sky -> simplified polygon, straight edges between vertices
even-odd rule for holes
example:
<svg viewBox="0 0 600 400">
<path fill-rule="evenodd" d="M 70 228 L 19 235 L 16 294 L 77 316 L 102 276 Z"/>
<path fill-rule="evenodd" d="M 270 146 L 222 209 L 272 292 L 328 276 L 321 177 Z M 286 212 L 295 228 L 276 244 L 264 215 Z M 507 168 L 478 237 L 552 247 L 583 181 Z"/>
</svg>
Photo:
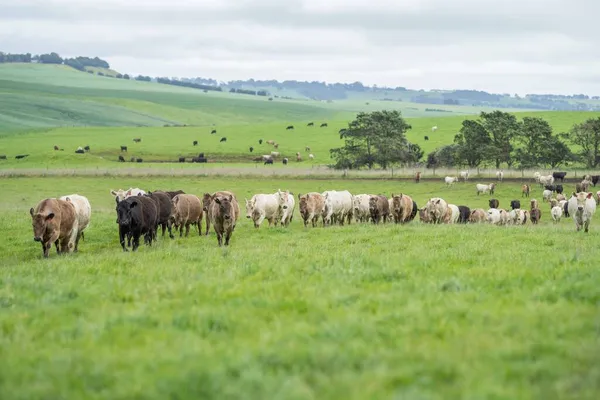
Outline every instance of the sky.
<svg viewBox="0 0 600 400">
<path fill-rule="evenodd" d="M 600 1 L 592 0 L 126 0 L 0 0 L 0 51 L 15 53 L 45 53 L 54 51 L 65 57 L 80 56 L 98 56 L 108 61 L 113 68 L 123 73 L 171 77 L 208 77 L 224 81 L 240 79 L 265 79 L 340 82 L 361 82 L 366 85 L 401 86 L 413 89 L 468 89 L 510 94 L 543 93 L 600 95 L 600 37 L 597 18 L 600 13 Z"/>
</svg>

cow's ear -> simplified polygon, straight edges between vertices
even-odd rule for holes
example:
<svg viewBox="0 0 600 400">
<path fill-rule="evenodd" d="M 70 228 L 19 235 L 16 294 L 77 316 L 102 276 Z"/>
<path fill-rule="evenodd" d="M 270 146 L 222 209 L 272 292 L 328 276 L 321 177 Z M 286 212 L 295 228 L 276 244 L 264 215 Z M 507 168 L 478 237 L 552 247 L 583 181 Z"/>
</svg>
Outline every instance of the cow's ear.
<svg viewBox="0 0 600 400">
<path fill-rule="evenodd" d="M 30 215 L 33 216 L 34 214 L 34 208 L 30 208 Z"/>
<path fill-rule="evenodd" d="M 229 198 L 230 203 L 233 199 L 233 195 L 230 194 L 229 197 Z"/>
<path fill-rule="evenodd" d="M 214 200 L 217 204 L 221 204 L 221 202 L 219 198 L 217 197 L 215 197 Z"/>
<path fill-rule="evenodd" d="M 572 197 L 576 197 L 576 193 L 574 192 L 572 192 Z"/>
<path fill-rule="evenodd" d="M 49 221 L 53 219 L 55 215 L 54 213 L 51 213 L 46 216 L 46 221 Z"/>
<path fill-rule="evenodd" d="M 301 195 L 301 193 L 298 193 L 298 198 L 300 201 Z"/>
<path fill-rule="evenodd" d="M 590 199 L 592 198 L 593 194 L 594 193 L 588 193 L 587 198 Z"/>
<path fill-rule="evenodd" d="M 136 201 L 132 201 L 130 205 L 130 209 L 132 209 L 137 206 L 138 202 Z"/>
</svg>

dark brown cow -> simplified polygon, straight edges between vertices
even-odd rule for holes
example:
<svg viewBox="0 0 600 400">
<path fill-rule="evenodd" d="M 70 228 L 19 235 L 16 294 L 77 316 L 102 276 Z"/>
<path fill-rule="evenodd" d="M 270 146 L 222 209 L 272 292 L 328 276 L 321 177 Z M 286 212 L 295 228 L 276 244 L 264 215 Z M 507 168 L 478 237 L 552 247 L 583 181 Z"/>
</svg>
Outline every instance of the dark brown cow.
<svg viewBox="0 0 600 400">
<path fill-rule="evenodd" d="M 58 254 L 70 252 L 74 250 L 75 243 L 78 231 L 78 225 L 76 211 L 73 203 L 55 198 L 50 198 L 40 201 L 35 208 L 30 209 L 34 234 L 34 241 L 41 242 L 43 250 L 43 256 L 47 258 L 53 242 L 55 244 Z"/>
<path fill-rule="evenodd" d="M 208 235 L 211 221 L 210 213 L 211 211 L 211 205 L 215 196 L 221 196 L 232 195 L 235 200 L 235 195 L 229 191 L 219 191 L 212 194 L 206 192 L 202 198 L 203 210 L 205 214 L 206 222 L 206 231 L 205 235 Z M 236 218 L 236 222 L 239 217 L 240 213 L 239 205 L 236 199 L 234 203 L 236 214 L 235 212 Z"/>
<path fill-rule="evenodd" d="M 489 207 L 492 208 L 498 208 L 499 206 L 499 200 L 495 199 L 490 199 L 489 202 Z"/>
<path fill-rule="evenodd" d="M 377 195 L 371 197 L 369 201 L 369 206 L 372 222 L 377 225 L 383 218 L 383 223 L 385 223 L 388 217 L 390 211 L 389 208 L 389 203 L 387 197 L 381 195 Z M 412 202 L 411 204 L 411 212 L 412 210 Z"/>
<path fill-rule="evenodd" d="M 158 216 L 157 219 L 157 225 L 162 227 L 162 236 L 165 237 L 165 231 L 168 229 L 170 239 L 174 239 L 174 235 L 172 233 L 172 221 L 171 223 L 172 206 L 171 197 L 164 192 L 158 191 L 150 192 L 146 195 L 156 202 Z"/>
<path fill-rule="evenodd" d="M 218 243 L 219 247 L 223 245 L 223 237 L 225 237 L 224 245 L 228 247 L 231 236 L 235 228 L 237 220 L 239 216 L 239 207 L 233 194 L 229 194 L 216 194 L 212 197 L 212 201 L 209 210 L 209 215 L 217 236 Z"/>
<path fill-rule="evenodd" d="M 132 241 L 132 250 L 135 251 L 139 248 L 139 237 L 144 234 L 144 243 L 151 246 L 153 240 L 156 236 L 156 231 L 158 216 L 158 211 L 155 201 L 147 197 L 138 195 L 129 197 L 117 203 L 116 209 L 117 215 L 117 222 L 119 225 L 119 235 L 120 241 L 123 251 L 127 252 L 125 240 L 127 238 Z"/>
<path fill-rule="evenodd" d="M 55 151 L 58 151 L 59 150 L 59 146 L 55 145 L 53 146 L 55 147 L 53 147 Z"/>
<path fill-rule="evenodd" d="M 416 172 L 414 176 L 415 183 L 419 183 L 421 178 L 421 172 Z"/>
</svg>

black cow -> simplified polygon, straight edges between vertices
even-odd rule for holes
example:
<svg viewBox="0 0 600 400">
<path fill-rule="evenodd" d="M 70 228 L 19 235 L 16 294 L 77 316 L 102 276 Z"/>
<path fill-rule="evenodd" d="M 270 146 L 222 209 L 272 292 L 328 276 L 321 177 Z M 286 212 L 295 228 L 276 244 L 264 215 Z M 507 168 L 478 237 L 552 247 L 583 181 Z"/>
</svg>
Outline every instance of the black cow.
<svg viewBox="0 0 600 400">
<path fill-rule="evenodd" d="M 251 146 L 249 149 L 250 152 L 253 152 L 254 148 Z"/>
<path fill-rule="evenodd" d="M 469 220 L 469 219 L 471 212 L 470 208 L 466 206 L 458 206 L 459 210 L 459 218 L 458 222 L 460 223 L 464 223 L 466 224 Z"/>
<path fill-rule="evenodd" d="M 195 163 L 207 163 L 207 159 L 204 157 L 194 157 L 193 159 L 192 157 L 192 162 Z"/>
<path fill-rule="evenodd" d="M 596 185 L 600 179 L 600 175 L 592 175 L 591 178 L 592 178 L 592 182 L 593 186 L 597 186 Z"/>
<path fill-rule="evenodd" d="M 226 137 L 222 137 L 220 140 L 220 142 L 226 142 L 227 140 L 227 138 Z"/>
<path fill-rule="evenodd" d="M 116 197 L 117 204 L 116 208 L 117 216 L 117 222 L 119 225 L 119 238 L 123 251 L 128 251 L 126 247 L 125 238 L 133 239 L 133 251 L 136 251 L 139 246 L 139 237 L 144 234 L 144 242 L 150 246 L 155 235 L 157 223 L 158 212 L 155 201 L 145 196 L 132 196 L 120 202 Z"/>
<path fill-rule="evenodd" d="M 492 208 L 498 208 L 499 206 L 499 200 L 495 199 L 490 199 L 489 202 L 489 207 Z"/>
<path fill-rule="evenodd" d="M 288 158 L 283 158 L 282 162 L 283 162 L 284 165 L 287 165 L 288 163 Z"/>
<path fill-rule="evenodd" d="M 127 152 L 128 150 L 127 151 L 127 146 L 120 146 L 121 152 Z"/>
<path fill-rule="evenodd" d="M 170 218 L 172 210 L 172 206 L 171 197 L 167 193 L 159 191 L 150 192 L 146 195 L 156 202 L 157 210 L 157 225 L 155 234 L 157 234 L 158 226 L 162 226 L 162 236 L 165 237 L 165 230 L 168 229 L 170 239 L 174 239 L 174 235 L 172 233 L 172 224 Z"/>
<path fill-rule="evenodd" d="M 556 180 L 560 179 L 562 183 L 563 182 L 564 182 L 565 177 L 567 173 L 568 172 L 553 172 L 552 175 L 555 180 Z"/>
<path fill-rule="evenodd" d="M 24 154 L 26 155 L 19 155 L 15 156 L 15 159 L 22 159 L 28 156 L 28 154 Z"/>
<path fill-rule="evenodd" d="M 90 146 L 88 145 L 87 144 L 84 148 L 85 151 L 88 152 L 90 151 Z"/>
<path fill-rule="evenodd" d="M 5 155 L 0 155 L 0 159 L 2 160 L 6 160 L 7 158 L 7 156 Z"/>
<path fill-rule="evenodd" d="M 314 123 L 312 122 L 310 122 L 306 125 L 309 126 L 314 126 Z"/>
<path fill-rule="evenodd" d="M 546 185 L 543 187 L 547 190 L 554 192 L 556 191 L 556 185 Z"/>
<path fill-rule="evenodd" d="M 555 190 L 557 194 L 562 194 L 564 190 L 563 185 L 555 185 Z"/>
<path fill-rule="evenodd" d="M 264 165 L 271 164 L 269 165 L 273 165 L 273 159 L 266 159 L 264 163 Z"/>
<path fill-rule="evenodd" d="M 76 153 L 79 154 L 83 154 L 86 152 L 82 149 L 78 149 L 74 152 Z"/>
<path fill-rule="evenodd" d="M 409 222 L 413 220 L 417 214 L 418 210 L 418 208 L 417 204 L 413 199 L 413 207 L 411 213 L 411 214 L 407 220 L 404 222 Z"/>
<path fill-rule="evenodd" d="M 142 163 L 143 161 L 143 159 L 141 158 L 137 158 L 136 161 L 138 163 Z"/>
<path fill-rule="evenodd" d="M 159 191 L 166 194 L 171 198 L 169 199 L 173 199 L 176 195 L 181 194 L 185 194 L 185 192 L 181 190 L 177 190 L 175 191 Z"/>
<path fill-rule="evenodd" d="M 564 205 L 564 216 L 568 218 L 569 217 L 570 217 L 568 210 L 568 202 L 565 202 Z"/>
<path fill-rule="evenodd" d="M 211 132 L 211 134 L 216 134 L 217 132 L 216 128 L 215 130 L 214 128 Z"/>
<path fill-rule="evenodd" d="M 293 130 L 294 128 L 294 126 L 292 125 L 290 125 L 286 127 L 286 130 Z"/>
<path fill-rule="evenodd" d="M 125 162 L 125 160 L 123 156 L 119 155 L 119 162 Z"/>
<path fill-rule="evenodd" d="M 185 161 L 185 157 L 179 157 L 179 161 L 180 163 L 184 163 Z"/>
<path fill-rule="evenodd" d="M 258 143 L 259 141 L 259 145 L 261 145 L 263 143 L 263 139 L 259 139 Z"/>
<path fill-rule="evenodd" d="M 197 146 L 198 145 L 198 141 L 196 140 L 193 141 L 193 146 Z"/>
<path fill-rule="evenodd" d="M 328 124 L 327 123 L 323 123 L 319 126 L 322 127 L 328 127 Z"/>
<path fill-rule="evenodd" d="M 424 136 L 424 140 L 427 141 L 429 140 L 429 137 L 428 136 Z"/>
<path fill-rule="evenodd" d="M 511 208 L 512 210 L 519 209 L 520 209 L 521 205 L 519 200 L 512 200 L 510 203 Z"/>
<path fill-rule="evenodd" d="M 136 143 L 142 142 L 140 141 L 143 139 L 140 138 L 135 138 L 132 140 Z"/>
</svg>

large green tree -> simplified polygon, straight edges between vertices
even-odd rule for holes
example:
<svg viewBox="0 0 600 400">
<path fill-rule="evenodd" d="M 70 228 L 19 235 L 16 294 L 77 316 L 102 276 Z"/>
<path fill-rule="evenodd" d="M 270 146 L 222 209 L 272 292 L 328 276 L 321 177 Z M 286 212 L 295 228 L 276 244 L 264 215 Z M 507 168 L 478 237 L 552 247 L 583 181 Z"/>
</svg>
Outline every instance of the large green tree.
<svg viewBox="0 0 600 400">
<path fill-rule="evenodd" d="M 455 135 L 454 142 L 457 146 L 455 156 L 458 162 L 465 163 L 470 167 L 478 167 L 486 158 L 492 150 L 490 147 L 492 142 L 490 135 L 482 124 L 478 121 L 468 120 L 464 120 L 459 134 Z"/>
<path fill-rule="evenodd" d="M 597 118 L 591 118 L 582 123 L 573 126 L 568 135 L 569 140 L 574 144 L 579 146 L 580 148 L 579 154 L 588 168 L 596 168 L 600 162 L 600 117 Z"/>
<path fill-rule="evenodd" d="M 349 123 L 348 128 L 341 133 L 340 137 L 345 140 L 345 146 L 329 150 L 336 163 L 335 168 L 360 168 L 366 166 L 370 169 L 379 164 L 384 169 L 394 163 L 404 163 L 413 160 L 415 156 L 414 151 L 409 150 L 410 145 L 405 134 L 411 127 L 402 117 L 399 111 L 388 111 L 384 110 L 368 113 L 362 112 L 358 114 L 355 120 Z"/>
<path fill-rule="evenodd" d="M 511 166 L 514 161 L 511 156 L 513 149 L 511 141 L 519 131 L 519 123 L 514 115 L 504 112 L 496 110 L 489 113 L 481 112 L 479 122 L 483 126 L 490 136 L 492 141 L 490 148 L 489 158 L 494 162 L 498 169 L 503 162 Z"/>
</svg>

